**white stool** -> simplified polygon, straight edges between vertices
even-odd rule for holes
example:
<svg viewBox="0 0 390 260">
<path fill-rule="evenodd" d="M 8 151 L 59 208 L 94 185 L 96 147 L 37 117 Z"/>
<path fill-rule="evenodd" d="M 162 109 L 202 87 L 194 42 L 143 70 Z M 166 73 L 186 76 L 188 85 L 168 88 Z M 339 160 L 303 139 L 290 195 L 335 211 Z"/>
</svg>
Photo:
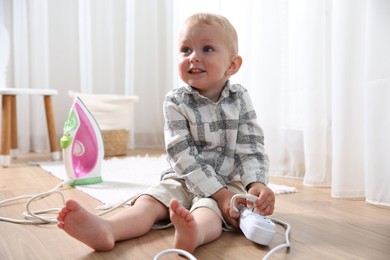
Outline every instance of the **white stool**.
<svg viewBox="0 0 390 260">
<path fill-rule="evenodd" d="M 11 150 L 13 157 L 16 157 L 16 151 L 18 146 L 17 137 L 17 127 L 16 104 L 16 95 L 43 95 L 45 110 L 50 146 L 51 156 L 52 160 L 60 160 L 60 154 L 59 143 L 57 139 L 52 101 L 51 96 L 58 94 L 58 91 L 53 89 L 40 89 L 18 88 L 0 88 L 0 95 L 2 95 L 2 135 L 0 157 L 0 165 L 6 167 L 10 165 L 11 157 Z"/>
</svg>

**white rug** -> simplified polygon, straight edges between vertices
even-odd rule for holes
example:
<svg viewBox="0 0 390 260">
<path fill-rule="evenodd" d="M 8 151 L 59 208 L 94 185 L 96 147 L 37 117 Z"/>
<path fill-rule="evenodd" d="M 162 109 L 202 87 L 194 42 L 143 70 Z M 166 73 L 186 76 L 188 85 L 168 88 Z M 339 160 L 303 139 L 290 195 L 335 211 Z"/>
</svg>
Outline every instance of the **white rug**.
<svg viewBox="0 0 390 260">
<path fill-rule="evenodd" d="M 150 186 L 158 183 L 160 179 L 160 175 L 163 170 L 167 169 L 167 164 L 164 154 L 159 157 L 148 157 L 150 156 L 140 157 L 113 158 L 102 161 L 102 173 L 103 183 L 91 185 L 75 186 L 78 190 L 82 191 L 99 200 L 105 205 L 101 208 L 109 208 L 130 198 L 135 196 L 143 191 Z M 40 162 L 38 164 L 41 168 L 62 180 L 68 180 L 64 165 L 60 162 Z M 286 193 L 292 193 L 296 192 L 296 188 L 282 185 L 278 185 L 270 183 L 269 187 L 273 190 L 276 195 Z"/>
</svg>

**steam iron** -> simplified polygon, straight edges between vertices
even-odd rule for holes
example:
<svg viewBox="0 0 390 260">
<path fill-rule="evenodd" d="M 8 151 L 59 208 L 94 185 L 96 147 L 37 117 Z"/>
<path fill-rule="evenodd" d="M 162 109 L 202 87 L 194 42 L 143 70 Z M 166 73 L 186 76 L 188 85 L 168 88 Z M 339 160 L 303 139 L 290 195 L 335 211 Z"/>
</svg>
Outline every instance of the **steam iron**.
<svg viewBox="0 0 390 260">
<path fill-rule="evenodd" d="M 77 96 L 71 108 L 63 130 L 64 133 L 60 141 L 60 144 L 63 150 L 63 159 L 67 175 L 70 181 L 69 186 L 96 184 L 103 181 L 101 175 L 101 163 L 104 157 L 104 146 L 102 136 L 98 125 L 95 119 L 81 100 Z"/>
</svg>

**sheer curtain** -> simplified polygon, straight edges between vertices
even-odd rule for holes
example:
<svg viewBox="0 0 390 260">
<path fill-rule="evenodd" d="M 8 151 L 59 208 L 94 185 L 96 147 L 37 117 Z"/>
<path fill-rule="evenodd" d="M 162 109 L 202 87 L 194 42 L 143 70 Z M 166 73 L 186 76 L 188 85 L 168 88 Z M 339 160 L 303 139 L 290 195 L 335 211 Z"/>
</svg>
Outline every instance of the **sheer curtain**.
<svg viewBox="0 0 390 260">
<path fill-rule="evenodd" d="M 6 87 L 15 87 L 48 88 L 49 82 L 48 41 L 48 33 L 46 4 L 42 1 L 36 1 L 34 8 L 29 9 L 26 1 L 1 1 L 0 6 L 0 21 L 7 30 L 9 42 L 0 42 L 0 48 L 9 48 L 9 57 L 6 69 Z M 40 126 L 45 124 L 42 101 L 35 98 L 30 99 L 25 96 L 20 96 L 17 105 L 17 111 L 24 116 L 18 118 L 18 128 L 23 130 L 19 132 L 19 142 L 23 148 L 33 145 L 39 151 L 48 148 L 48 143 L 47 136 Z M 30 115 L 42 115 L 38 117 L 30 117 Z M 33 134 L 37 138 L 30 138 Z M 34 125 L 29 121 L 34 121 Z M 26 17 L 30 17 L 29 21 Z M 47 138 L 43 139 L 44 135 Z"/>
<path fill-rule="evenodd" d="M 83 0 L 64 1 L 56 0 L 0 0 L 0 20 L 10 32 L 12 49 L 7 75 L 7 87 L 46 87 L 59 89 L 60 95 L 55 99 L 56 124 L 60 133 L 72 101 L 66 94 L 70 90 L 92 93 L 139 95 L 140 101 L 136 104 L 135 131 L 135 147 L 163 147 L 163 121 L 161 109 L 164 93 L 181 84 L 176 69 L 176 37 L 182 21 L 189 15 L 198 11 L 216 12 L 228 17 L 237 29 L 244 63 L 239 73 L 231 79 L 249 89 L 266 137 L 266 147 L 271 160 L 271 175 L 302 179 L 306 185 L 330 187 L 332 196 L 342 198 L 363 198 L 373 204 L 390 206 L 390 161 L 385 159 L 390 152 L 390 136 L 386 133 L 390 125 L 389 93 L 390 85 L 390 2 L 385 0 L 316 0 L 247 0 L 239 3 L 233 0 L 164 1 L 158 0 L 135 1 Z M 19 134 L 24 150 L 45 150 L 45 127 L 34 114 L 23 112 L 17 123 L 34 125 L 30 133 Z M 25 111 L 36 106 L 25 101 Z"/>
<path fill-rule="evenodd" d="M 390 127 L 390 116 L 389 103 L 385 101 L 390 97 L 390 30 L 390 2 L 382 0 L 363 1 L 320 1 L 300 0 L 298 1 L 262 1 L 260 17 L 262 21 L 257 29 L 261 48 L 255 57 L 262 62 L 251 67 L 251 74 L 245 75 L 245 79 L 252 77 L 255 84 L 250 85 L 254 100 L 259 100 L 258 107 L 260 121 L 264 126 L 267 139 L 266 143 L 271 159 L 271 174 L 282 176 L 303 178 L 303 182 L 308 185 L 331 187 L 332 196 L 342 198 L 364 198 L 370 203 L 390 206 L 390 162 L 385 158 L 389 151 L 390 138 L 386 132 Z"/>
<path fill-rule="evenodd" d="M 67 95 L 70 90 L 79 92 L 99 94 L 117 94 L 136 95 L 140 98 L 135 107 L 135 132 L 136 146 L 149 147 L 163 147 L 163 132 L 162 103 L 164 94 L 173 87 L 172 34 L 172 21 L 173 5 L 171 1 L 149 0 L 145 1 L 107 0 L 74 0 L 70 1 L 52 0 L 0 0 L 0 22 L 4 24 L 10 35 L 11 41 L 11 53 L 7 71 L 7 87 L 56 88 L 60 94 L 54 98 L 57 131 L 59 136 L 73 100 Z M 18 127 L 25 132 L 19 131 L 19 148 L 20 152 L 33 151 L 48 151 L 48 145 L 45 122 L 41 116 L 43 111 L 29 112 L 41 108 L 32 97 L 17 97 L 23 102 L 18 102 Z"/>
</svg>

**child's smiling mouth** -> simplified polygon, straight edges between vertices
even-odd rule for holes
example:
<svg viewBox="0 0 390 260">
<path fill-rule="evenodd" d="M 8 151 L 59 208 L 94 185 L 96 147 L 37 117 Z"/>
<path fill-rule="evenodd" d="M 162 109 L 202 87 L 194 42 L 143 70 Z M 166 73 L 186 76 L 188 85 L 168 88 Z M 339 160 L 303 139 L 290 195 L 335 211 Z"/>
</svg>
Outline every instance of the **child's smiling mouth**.
<svg viewBox="0 0 390 260">
<path fill-rule="evenodd" d="M 197 68 L 193 68 L 188 71 L 190 74 L 196 74 L 205 72 L 207 71 Z"/>
</svg>

